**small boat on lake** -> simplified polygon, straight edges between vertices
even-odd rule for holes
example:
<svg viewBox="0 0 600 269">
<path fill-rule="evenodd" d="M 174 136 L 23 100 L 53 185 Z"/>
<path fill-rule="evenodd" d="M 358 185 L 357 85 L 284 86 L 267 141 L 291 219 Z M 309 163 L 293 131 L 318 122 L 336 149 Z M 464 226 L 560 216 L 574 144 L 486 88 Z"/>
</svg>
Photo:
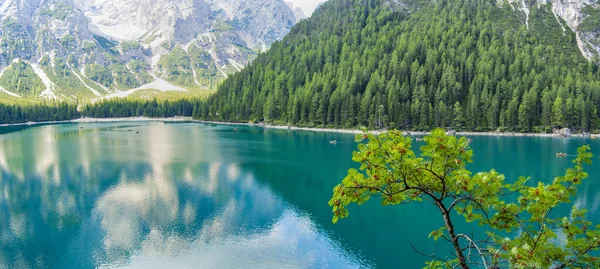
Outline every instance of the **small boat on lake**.
<svg viewBox="0 0 600 269">
<path fill-rule="evenodd" d="M 416 141 L 423 141 L 423 138 L 416 138 Z"/>
<path fill-rule="evenodd" d="M 567 157 L 567 154 L 565 153 L 556 153 L 556 157 Z"/>
<path fill-rule="evenodd" d="M 331 142 L 330 140 L 330 144 L 335 145 L 338 143 L 336 140 L 332 140 Z"/>
</svg>

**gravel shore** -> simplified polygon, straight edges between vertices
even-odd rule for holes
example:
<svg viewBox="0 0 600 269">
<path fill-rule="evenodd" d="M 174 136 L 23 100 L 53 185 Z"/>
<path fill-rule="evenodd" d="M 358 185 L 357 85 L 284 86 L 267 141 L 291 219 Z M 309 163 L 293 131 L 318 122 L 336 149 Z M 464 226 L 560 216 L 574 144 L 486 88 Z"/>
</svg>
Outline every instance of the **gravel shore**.
<svg viewBox="0 0 600 269">
<path fill-rule="evenodd" d="M 359 134 L 364 131 L 356 129 L 313 128 L 273 125 L 263 124 L 241 123 L 234 123 L 210 121 L 195 120 L 190 117 L 155 118 L 141 117 L 131 117 L 129 118 L 82 118 L 65 121 L 39 122 L 32 122 L 13 124 L 1 124 L 0 126 L 38 125 L 43 124 L 77 123 L 91 123 L 114 122 L 136 122 L 147 121 L 170 122 L 193 122 L 213 124 L 224 125 L 253 126 L 261 127 L 269 129 L 274 129 L 296 131 L 325 132 L 330 133 Z M 506 132 L 456 132 L 456 136 L 485 136 L 508 137 L 560 137 L 554 134 Z M 428 135 L 430 132 L 405 131 L 404 133 L 408 135 Z M 574 134 L 570 137 L 587 137 L 580 134 Z M 369 131 L 370 133 L 379 134 L 384 131 Z M 596 138 L 600 137 L 600 134 L 592 134 L 591 137 Z"/>
</svg>

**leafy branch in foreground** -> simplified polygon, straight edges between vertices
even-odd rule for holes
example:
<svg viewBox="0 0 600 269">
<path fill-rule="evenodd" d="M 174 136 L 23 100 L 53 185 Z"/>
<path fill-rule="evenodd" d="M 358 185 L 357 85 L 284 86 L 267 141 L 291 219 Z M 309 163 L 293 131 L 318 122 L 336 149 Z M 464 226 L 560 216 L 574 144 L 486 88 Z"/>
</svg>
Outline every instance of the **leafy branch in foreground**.
<svg viewBox="0 0 600 269">
<path fill-rule="evenodd" d="M 444 240 L 452 245 L 455 259 L 420 253 L 433 259 L 426 268 L 594 268 L 600 268 L 600 259 L 594 255 L 600 248 L 600 226 L 594 226 L 585 217 L 586 211 L 573 207 L 569 216 L 560 216 L 554 211 L 560 205 L 571 204 L 571 200 L 577 193 L 577 188 L 588 176 L 583 169 L 583 164 L 590 164 L 592 155 L 589 146 L 579 147 L 577 157 L 573 161 L 574 166 L 548 184 L 540 182 L 533 186 L 526 185 L 530 178 L 521 177 L 512 184 L 505 182 L 505 176 L 493 170 L 475 174 L 466 169 L 466 164 L 472 162 L 473 153 L 466 138 L 459 138 L 447 135 L 443 129 L 437 129 L 424 139 L 425 145 L 420 148 L 420 157 L 412 149 L 411 138 L 403 136 L 400 131 L 391 131 L 378 135 L 366 134 L 357 136 L 357 142 L 367 141 L 358 145 L 358 151 L 353 153 L 353 160 L 361 164 L 360 170 L 350 169 L 342 183 L 335 187 L 333 196 L 329 203 L 334 212 L 333 223 L 349 216 L 348 205 L 355 203 L 361 205 L 373 197 L 379 197 L 383 205 L 394 205 L 416 202 L 431 202 L 438 208 L 445 225 L 429 235 L 435 240 Z M 478 239 L 474 235 L 457 231 L 452 211 L 463 217 L 466 222 L 475 222 L 486 227 L 486 238 Z"/>
</svg>

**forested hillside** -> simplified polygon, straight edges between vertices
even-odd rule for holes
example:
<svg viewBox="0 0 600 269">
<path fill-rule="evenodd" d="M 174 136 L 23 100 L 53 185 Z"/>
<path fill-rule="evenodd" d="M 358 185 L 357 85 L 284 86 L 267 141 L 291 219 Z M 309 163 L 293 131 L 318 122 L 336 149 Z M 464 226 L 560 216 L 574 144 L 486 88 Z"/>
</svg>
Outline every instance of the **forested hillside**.
<svg viewBox="0 0 600 269">
<path fill-rule="evenodd" d="M 557 126 L 586 130 L 599 130 L 598 108 L 600 104 L 600 73 L 597 65 L 580 55 L 574 33 L 561 27 L 559 18 L 555 17 L 548 6 L 531 9 L 527 19 L 507 2 L 484 0 L 405 1 L 391 0 L 330 0 L 324 4 L 308 19 L 296 25 L 282 41 L 276 42 L 268 52 L 260 55 L 249 67 L 225 81 L 216 94 L 197 109 L 195 116 L 204 119 L 241 122 L 254 121 L 306 126 L 392 128 L 427 130 L 437 126 L 480 131 L 494 130 L 545 131 Z"/>
</svg>

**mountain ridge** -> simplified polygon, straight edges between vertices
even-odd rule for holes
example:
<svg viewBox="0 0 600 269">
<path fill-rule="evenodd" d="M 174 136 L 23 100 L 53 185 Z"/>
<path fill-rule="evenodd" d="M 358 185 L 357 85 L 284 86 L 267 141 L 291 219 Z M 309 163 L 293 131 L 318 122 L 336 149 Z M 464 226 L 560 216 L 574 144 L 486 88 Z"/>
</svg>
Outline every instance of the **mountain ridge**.
<svg viewBox="0 0 600 269">
<path fill-rule="evenodd" d="M 159 1 L 135 0 L 116 1 L 96 0 L 7 0 L 0 5 L 0 69 L 5 70 L 17 59 L 40 65 L 41 69 L 55 85 L 54 97 L 62 100 L 87 99 L 110 93 L 135 89 L 152 82 L 152 76 L 160 77 L 179 87 L 198 91 L 214 87 L 223 79 L 242 68 L 273 42 L 281 38 L 299 20 L 291 7 L 282 0 L 255 0 L 251 1 L 231 0 L 186 0 L 182 1 L 166 0 Z M 39 99 L 42 89 L 34 89 L 33 93 L 24 94 L 16 85 L 8 85 L 6 78 L 0 77 L 0 84 L 6 90 L 29 99 Z"/>
</svg>

